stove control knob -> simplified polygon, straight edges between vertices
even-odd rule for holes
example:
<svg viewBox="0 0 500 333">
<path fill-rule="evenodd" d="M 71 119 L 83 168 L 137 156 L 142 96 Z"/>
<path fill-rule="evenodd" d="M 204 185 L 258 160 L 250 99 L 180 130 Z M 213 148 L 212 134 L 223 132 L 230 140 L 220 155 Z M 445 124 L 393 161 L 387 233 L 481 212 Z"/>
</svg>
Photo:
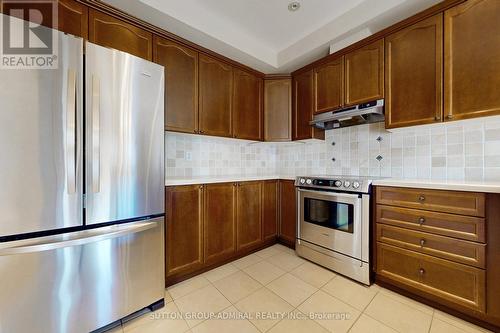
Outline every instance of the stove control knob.
<svg viewBox="0 0 500 333">
<path fill-rule="evenodd" d="M 306 182 L 307 185 L 311 185 L 312 184 L 312 180 L 311 179 L 307 179 Z"/>
<path fill-rule="evenodd" d="M 336 186 L 334 187 L 341 187 L 342 186 L 342 182 L 340 180 L 336 180 L 338 181 L 335 181 L 334 185 Z"/>
<path fill-rule="evenodd" d="M 350 181 L 345 181 L 344 183 L 344 187 L 349 188 L 351 184 Z"/>
<path fill-rule="evenodd" d="M 354 181 L 353 184 L 352 183 L 354 189 L 358 189 L 360 187 L 360 183 L 356 181 Z"/>
<path fill-rule="evenodd" d="M 300 184 L 305 184 L 306 180 L 304 178 L 300 178 Z"/>
</svg>

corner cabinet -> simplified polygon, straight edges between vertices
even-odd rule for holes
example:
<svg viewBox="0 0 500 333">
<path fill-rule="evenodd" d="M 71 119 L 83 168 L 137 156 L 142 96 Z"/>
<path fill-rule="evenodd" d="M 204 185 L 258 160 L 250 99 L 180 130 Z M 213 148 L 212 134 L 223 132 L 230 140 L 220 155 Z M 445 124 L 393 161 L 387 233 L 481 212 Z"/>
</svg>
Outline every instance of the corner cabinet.
<svg viewBox="0 0 500 333">
<path fill-rule="evenodd" d="M 166 188 L 166 225 L 165 246 L 166 274 L 167 278 L 176 275 L 189 273 L 201 268 L 204 262 L 203 249 L 203 201 L 204 185 L 192 185 L 190 186 L 175 186 Z"/>
<path fill-rule="evenodd" d="M 199 54 L 199 121 L 200 129 L 199 133 L 203 134 L 226 137 L 232 137 L 232 119 L 233 85 L 233 68 L 229 65 L 207 55 Z"/>
<path fill-rule="evenodd" d="M 264 80 L 264 141 L 292 141 L 292 80 L 288 78 L 284 79 L 274 79 Z"/>
<path fill-rule="evenodd" d="M 165 130 L 189 133 L 198 133 L 198 52 L 192 49 L 166 39 L 155 36 L 154 40 L 153 57 L 155 62 L 165 67 L 165 109 Z"/>
<path fill-rule="evenodd" d="M 146 31 L 136 26 L 116 18 L 93 9 L 89 9 L 89 41 L 99 45 L 112 48 L 129 53 L 147 60 L 152 60 L 152 49 L 153 37 L 152 33 Z"/>
<path fill-rule="evenodd" d="M 442 14 L 438 14 L 386 37 L 385 42 L 385 100 L 386 128 L 393 128 L 432 123 L 441 121 L 443 108 L 442 93 L 443 86 L 442 77 L 443 54 L 442 49 L 443 41 Z"/>
<path fill-rule="evenodd" d="M 344 104 L 348 106 L 376 100 L 384 98 L 384 40 L 380 39 L 368 45 L 353 51 L 345 55 L 345 97 Z"/>
<path fill-rule="evenodd" d="M 313 77 L 313 71 L 311 70 L 293 77 L 293 140 L 299 140 L 316 138 L 317 139 L 324 139 L 324 130 L 322 130 L 315 128 L 309 124 L 313 117 L 313 100 L 314 96 Z"/>
<path fill-rule="evenodd" d="M 500 11 L 500 1 L 494 0 L 470 0 L 446 11 L 444 17 L 444 27 L 445 35 L 444 42 L 445 64 L 445 121 L 495 115 L 500 114 L 500 21 L 499 17 Z"/>
<path fill-rule="evenodd" d="M 262 98 L 263 82 L 262 78 L 256 76 L 248 72 L 237 69 L 233 69 L 234 76 L 232 117 L 233 125 L 233 137 L 243 139 L 258 141 L 263 139 L 263 125 Z"/>
</svg>

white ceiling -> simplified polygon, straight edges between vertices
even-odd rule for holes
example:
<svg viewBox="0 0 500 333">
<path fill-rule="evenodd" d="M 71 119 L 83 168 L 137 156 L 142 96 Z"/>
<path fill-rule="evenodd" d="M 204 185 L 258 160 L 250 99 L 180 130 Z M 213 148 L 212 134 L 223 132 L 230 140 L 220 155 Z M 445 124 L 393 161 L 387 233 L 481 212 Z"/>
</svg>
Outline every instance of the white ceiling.
<svg viewBox="0 0 500 333">
<path fill-rule="evenodd" d="M 327 54 L 331 44 L 333 50 L 346 46 L 433 5 L 442 0 L 299 0 L 301 7 L 297 12 L 290 12 L 287 8 L 291 0 L 109 0 L 104 1 L 148 22 L 221 54 L 266 73 L 284 73 L 292 71 Z"/>
</svg>

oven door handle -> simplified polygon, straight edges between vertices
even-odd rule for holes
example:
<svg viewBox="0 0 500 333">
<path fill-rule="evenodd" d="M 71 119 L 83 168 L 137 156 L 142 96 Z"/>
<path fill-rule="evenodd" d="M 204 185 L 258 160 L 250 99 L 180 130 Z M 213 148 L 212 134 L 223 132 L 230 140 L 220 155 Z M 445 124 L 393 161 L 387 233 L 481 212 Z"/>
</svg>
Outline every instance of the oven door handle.
<svg viewBox="0 0 500 333">
<path fill-rule="evenodd" d="M 326 196 L 336 197 L 341 198 L 355 199 L 359 199 L 361 195 L 356 194 L 340 193 L 336 192 L 316 191 L 310 190 L 298 189 L 298 192 L 305 193 L 309 193 L 317 195 Z"/>
</svg>

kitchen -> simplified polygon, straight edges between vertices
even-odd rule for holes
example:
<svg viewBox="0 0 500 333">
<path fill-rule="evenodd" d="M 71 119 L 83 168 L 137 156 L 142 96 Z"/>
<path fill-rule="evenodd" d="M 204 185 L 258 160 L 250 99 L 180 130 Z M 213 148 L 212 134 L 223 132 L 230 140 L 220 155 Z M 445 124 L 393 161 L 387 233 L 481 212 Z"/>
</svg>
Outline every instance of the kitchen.
<svg viewBox="0 0 500 333">
<path fill-rule="evenodd" d="M 20 17 L 55 29 L 27 25 L 40 40 L 53 35 L 58 68 L 20 68 L 1 62 L 2 137 L 0 247 L 0 332 L 201 332 L 241 330 L 251 332 L 471 332 L 500 331 L 500 210 L 500 25 L 498 0 L 354 1 L 275 1 L 271 2 L 116 0 L 1 1 L 3 28 L 24 27 Z M 2 57 L 15 54 L 6 49 L 4 30 Z"/>
</svg>

